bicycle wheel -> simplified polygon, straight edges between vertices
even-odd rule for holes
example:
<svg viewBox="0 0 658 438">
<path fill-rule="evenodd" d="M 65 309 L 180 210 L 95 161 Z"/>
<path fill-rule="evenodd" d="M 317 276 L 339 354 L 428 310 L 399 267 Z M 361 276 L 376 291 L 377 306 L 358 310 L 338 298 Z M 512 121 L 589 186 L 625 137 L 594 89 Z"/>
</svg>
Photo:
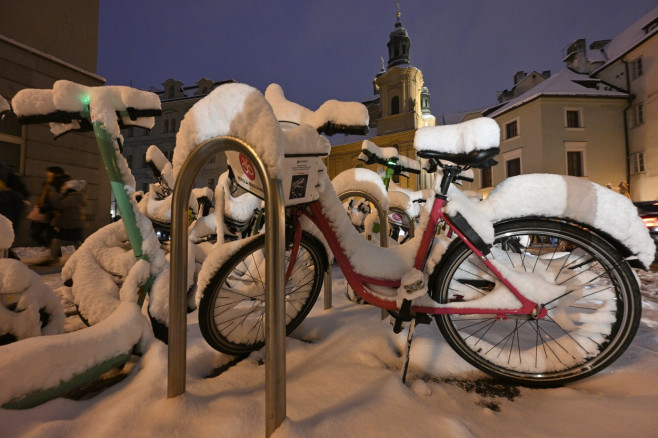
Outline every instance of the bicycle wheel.
<svg viewBox="0 0 658 438">
<path fill-rule="evenodd" d="M 208 284 L 203 293 L 199 306 L 199 325 L 204 338 L 214 348 L 223 353 L 234 355 L 242 355 L 262 348 L 265 342 L 265 235 L 259 235 L 234 255 L 221 267 Z M 298 326 L 311 310 L 319 294 L 322 285 L 325 262 L 320 252 L 323 248 L 317 240 L 304 232 L 292 272 L 285 286 L 285 302 L 286 334 L 290 334 Z M 290 247 L 285 254 L 287 270 L 291 254 Z"/>
<path fill-rule="evenodd" d="M 494 259 L 532 282 L 532 291 L 523 291 L 531 299 L 547 310 L 546 317 L 535 319 L 527 315 L 436 315 L 435 319 L 445 339 L 458 354 L 475 367 L 495 377 L 526 386 L 547 387 L 556 386 L 591 375 L 607 367 L 623 353 L 632 341 L 640 322 L 641 302 L 639 286 L 632 271 L 613 246 L 597 235 L 574 225 L 547 219 L 527 219 L 498 224 L 495 229 L 495 241 L 488 259 Z M 432 280 L 432 298 L 441 303 L 475 300 L 494 292 L 500 293 L 504 286 L 472 252 L 464 243 L 460 242 L 450 249 Z"/>
</svg>

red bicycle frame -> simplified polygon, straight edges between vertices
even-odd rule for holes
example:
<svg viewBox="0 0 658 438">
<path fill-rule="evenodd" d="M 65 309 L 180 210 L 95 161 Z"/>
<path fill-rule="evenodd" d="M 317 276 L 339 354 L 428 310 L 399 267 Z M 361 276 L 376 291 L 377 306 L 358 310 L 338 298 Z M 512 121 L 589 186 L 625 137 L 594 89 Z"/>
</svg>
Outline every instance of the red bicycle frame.
<svg viewBox="0 0 658 438">
<path fill-rule="evenodd" d="M 415 258 L 414 267 L 422 271 L 429 254 L 439 220 L 443 220 L 448 226 L 513 294 L 522 305 L 518 308 L 508 308 L 504 309 L 453 307 L 440 304 L 436 307 L 422 306 L 412 306 L 411 311 L 416 313 L 433 314 L 493 314 L 498 315 L 502 318 L 509 314 L 528 315 L 538 318 L 545 316 L 546 312 L 545 308 L 539 309 L 537 304 L 525 297 L 483 254 L 455 225 L 442 211 L 446 201 L 440 197 L 436 197 L 431 210 L 428 223 L 423 233 L 418 251 Z M 398 311 L 399 309 L 395 301 L 381 298 L 368 291 L 367 284 L 398 289 L 401 280 L 392 280 L 372 277 L 360 274 L 355 271 L 349 258 L 345 253 L 340 245 L 336 234 L 323 210 L 321 202 L 314 202 L 306 207 L 302 212 L 316 225 L 326 240 L 349 284 L 359 296 L 371 304 L 387 310 Z M 293 244 L 293 253 L 296 253 L 299 244 L 296 240 Z M 296 223 L 295 228 L 300 228 L 300 224 Z M 295 219 L 297 214 L 292 214 Z"/>
</svg>

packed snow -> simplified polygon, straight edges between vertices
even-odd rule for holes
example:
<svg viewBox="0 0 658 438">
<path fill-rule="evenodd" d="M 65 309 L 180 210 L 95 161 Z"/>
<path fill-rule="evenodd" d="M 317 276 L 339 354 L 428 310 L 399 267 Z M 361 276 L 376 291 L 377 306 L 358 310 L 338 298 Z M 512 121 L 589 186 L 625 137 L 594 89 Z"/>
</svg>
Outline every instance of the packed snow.
<svg viewBox="0 0 658 438">
<path fill-rule="evenodd" d="M 333 309 L 323 310 L 321 296 L 310 315 L 286 342 L 287 375 L 286 418 L 274 437 L 345 436 L 494 437 L 549 437 L 558 436 L 601 437 L 616 436 L 653 437 L 658 423 L 654 412 L 658 397 L 658 282 L 656 272 L 638 272 L 643 282 L 643 320 L 633 344 L 617 362 L 596 376 L 560 388 L 536 390 L 494 383 L 462 361 L 442 340 L 435 325 L 417 327 L 411 351 L 410 371 L 405 385 L 400 378 L 401 355 L 407 331 L 395 335 L 388 320 L 382 320 L 379 308 L 351 303 L 345 296 L 346 282 L 336 267 L 333 272 Z M 0 410 L 3 437 L 54 436 L 143 436 L 252 437 L 265 435 L 265 401 L 263 351 L 258 351 L 231 366 L 233 359 L 211 350 L 200 335 L 195 312 L 188 315 L 187 380 L 186 392 L 177 398 L 167 399 L 167 346 L 154 339 L 119 372 L 106 376 L 107 388 L 90 388 L 27 410 Z M 105 339 L 109 333 L 114 340 L 135 341 L 133 327 L 139 331 L 146 318 L 119 327 L 109 325 L 86 328 L 64 335 L 76 340 L 71 350 L 34 350 L 24 368 L 4 369 L 1 387 L 12 381 L 43 380 L 53 373 L 53 368 L 79 364 L 92 353 L 79 347 L 87 344 L 78 337 Z M 56 273 L 41 277 L 49 287 L 61 294 L 61 280 Z M 117 323 L 136 316 L 125 307 Z M 96 342 L 94 348 L 109 352 L 112 347 Z M 47 342 L 47 337 L 39 337 L 30 346 Z"/>
</svg>

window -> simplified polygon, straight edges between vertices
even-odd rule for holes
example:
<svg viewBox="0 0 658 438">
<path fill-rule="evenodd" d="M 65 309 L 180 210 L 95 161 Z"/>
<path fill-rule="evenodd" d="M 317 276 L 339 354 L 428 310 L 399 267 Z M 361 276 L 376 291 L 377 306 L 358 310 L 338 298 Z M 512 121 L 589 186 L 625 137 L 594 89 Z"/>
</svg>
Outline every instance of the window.
<svg viewBox="0 0 658 438">
<path fill-rule="evenodd" d="M 149 189 L 149 184 L 147 183 L 142 183 L 142 191 L 143 193 L 147 193 Z"/>
<path fill-rule="evenodd" d="M 208 186 L 209 188 L 214 190 L 215 188 L 215 179 L 213 178 L 209 178 L 208 181 Z"/>
<path fill-rule="evenodd" d="M 630 62 L 631 74 L 631 80 L 634 80 L 638 78 L 643 75 L 643 69 L 642 58 L 641 56 Z"/>
<path fill-rule="evenodd" d="M 631 116 L 632 120 L 631 121 L 632 127 L 636 127 L 644 123 L 644 112 L 643 103 L 639 103 L 631 107 Z"/>
<path fill-rule="evenodd" d="M 508 139 L 516 137 L 519 135 L 518 124 L 518 120 L 515 120 L 505 124 L 505 139 Z"/>
<path fill-rule="evenodd" d="M 481 188 L 483 188 L 492 187 L 493 185 L 492 168 L 490 166 L 489 168 L 483 169 L 481 171 Z"/>
<path fill-rule="evenodd" d="M 516 158 L 506 161 L 506 171 L 507 175 L 505 176 L 509 177 L 516 176 L 521 174 L 521 159 L 519 158 Z"/>
<path fill-rule="evenodd" d="M 567 174 L 573 176 L 580 177 L 584 176 L 583 167 L 583 151 L 567 151 Z"/>
<path fill-rule="evenodd" d="M 133 155 L 127 155 L 126 158 L 127 164 L 129 168 L 132 168 Z"/>
<path fill-rule="evenodd" d="M 581 114 L 581 109 L 565 109 L 565 126 L 568 128 L 579 128 L 583 127 L 582 119 Z"/>
<path fill-rule="evenodd" d="M 583 177 L 587 175 L 585 163 L 587 142 L 565 142 L 565 158 L 566 174 L 569 175 L 579 177 Z"/>
<path fill-rule="evenodd" d="M 9 167 L 13 172 L 18 174 L 23 172 L 21 160 L 21 150 L 23 149 L 24 141 L 22 133 L 23 131 L 22 127 L 18 122 L 16 115 L 10 112 L 0 119 L 0 156 L 5 165 Z"/>
<path fill-rule="evenodd" d="M 645 172 L 644 152 L 640 152 L 631 154 L 630 159 L 630 171 L 631 175 L 642 173 L 646 173 Z"/>
<path fill-rule="evenodd" d="M 391 100 L 391 115 L 399 114 L 400 110 L 399 103 L 399 98 L 398 96 L 394 96 Z"/>
<path fill-rule="evenodd" d="M 209 163 L 216 163 L 216 156 L 212 156 L 209 161 Z"/>
</svg>

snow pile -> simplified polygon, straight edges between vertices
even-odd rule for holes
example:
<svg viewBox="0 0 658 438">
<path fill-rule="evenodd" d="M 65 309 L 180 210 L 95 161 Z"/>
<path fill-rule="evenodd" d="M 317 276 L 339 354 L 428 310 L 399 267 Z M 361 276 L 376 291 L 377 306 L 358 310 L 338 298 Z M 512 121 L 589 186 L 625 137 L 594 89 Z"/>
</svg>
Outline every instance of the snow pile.
<svg viewBox="0 0 658 438">
<path fill-rule="evenodd" d="M 0 369 L 2 369 L 2 385 L 0 385 L 0 405 L 38 390 L 53 388 L 94 366 L 119 355 L 129 353 L 141 339 L 145 344 L 152 339 L 148 323 L 135 303 L 124 302 L 105 320 L 97 325 L 71 333 L 42 337 L 31 338 L 0 347 Z"/>
<path fill-rule="evenodd" d="M 147 150 L 146 154 L 146 158 L 147 162 L 151 162 L 159 171 L 161 177 L 170 189 L 173 189 L 175 181 L 173 175 L 173 170 L 172 165 L 159 148 L 155 145 L 151 145 Z"/>
<path fill-rule="evenodd" d="M 500 129 L 497 122 L 490 118 L 483 117 L 452 125 L 443 125 L 419 128 L 416 132 L 414 140 L 414 146 L 417 151 L 429 151 L 445 153 L 462 154 L 471 152 L 477 150 L 484 150 L 498 147 L 500 140 Z"/>
<path fill-rule="evenodd" d="M 12 245 L 15 237 L 12 223 L 8 218 L 3 215 L 0 215 L 0 251 L 9 249 Z"/>
<path fill-rule="evenodd" d="M 50 335 L 64 332 L 64 311 L 59 297 L 48 287 L 44 283 L 41 277 L 17 259 L 1 258 L 0 263 L 0 335 L 9 335 L 19 340 L 41 335 Z M 45 319 L 42 321 L 42 314 Z"/>
<path fill-rule="evenodd" d="M 282 178 L 282 164 L 285 141 L 283 134 L 269 104 L 258 90 L 245 84 L 230 83 L 219 86 L 198 102 L 186 113 L 176 137 L 176 144 L 172 161 L 174 178 L 176 178 L 184 162 L 196 147 L 206 141 L 219 136 L 228 136 L 241 139 L 252 147 L 263 162 L 272 178 Z"/>
<path fill-rule="evenodd" d="M 331 182 L 334 188 L 335 193 L 340 195 L 349 191 L 357 191 L 366 192 L 374 198 L 383 210 L 387 211 L 389 207 L 389 198 L 383 182 L 380 176 L 376 173 L 368 169 L 362 168 L 352 168 L 339 173 Z"/>
</svg>

